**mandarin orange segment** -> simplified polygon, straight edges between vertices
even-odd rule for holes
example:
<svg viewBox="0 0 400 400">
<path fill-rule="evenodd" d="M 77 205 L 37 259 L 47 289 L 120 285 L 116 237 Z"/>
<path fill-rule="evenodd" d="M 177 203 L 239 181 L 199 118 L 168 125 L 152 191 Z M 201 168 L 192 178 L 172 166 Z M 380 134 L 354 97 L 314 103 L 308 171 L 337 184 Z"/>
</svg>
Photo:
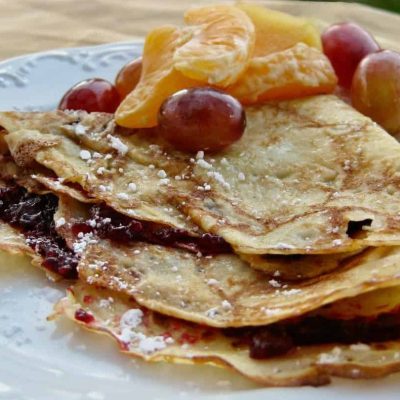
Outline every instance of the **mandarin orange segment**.
<svg viewBox="0 0 400 400">
<path fill-rule="evenodd" d="M 322 46 L 319 32 L 312 23 L 302 18 L 292 16 L 288 14 L 273 10 L 268 9 L 264 7 L 252 4 L 240 3 L 236 5 L 249 16 L 255 26 L 256 38 L 255 46 L 253 56 L 256 57 L 263 56 L 275 52 L 284 50 L 294 46 L 300 42 L 304 43 L 311 47 L 321 49 Z"/>
<path fill-rule="evenodd" d="M 255 40 L 255 33 L 254 26 L 247 14 L 235 6 L 225 5 L 217 5 L 191 9 L 186 13 L 184 19 L 186 24 L 193 29 L 193 37 L 174 53 L 174 67 L 187 77 L 198 80 L 204 83 L 216 85 L 222 87 L 234 83 L 247 66 L 253 51 Z"/>
<path fill-rule="evenodd" d="M 115 118 L 118 125 L 131 128 L 145 128 L 157 126 L 157 113 L 163 101 L 169 96 L 179 90 L 190 87 L 196 86 L 200 86 L 199 82 L 193 80 L 184 76 L 173 68 L 173 55 L 176 49 L 190 39 L 191 35 L 189 31 L 184 31 L 172 26 L 164 26 L 154 30 L 147 35 L 143 52 L 143 62 L 141 78 L 134 90 L 122 101 L 115 114 Z"/>
<path fill-rule="evenodd" d="M 121 126 L 133 128 L 146 128 L 156 126 L 159 108 L 165 99 L 181 89 L 210 85 L 225 88 L 228 93 L 236 97 L 244 104 L 255 104 L 269 100 L 290 99 L 310 95 L 333 92 L 337 80 L 329 60 L 318 50 L 321 46 L 319 34 L 311 24 L 302 19 L 254 5 L 239 4 L 238 6 L 219 5 L 193 9 L 185 14 L 186 27 L 182 29 L 171 26 L 166 26 L 153 30 L 146 38 L 143 56 L 143 69 L 138 85 L 122 102 L 116 112 L 116 122 Z"/>
<path fill-rule="evenodd" d="M 284 100 L 313 95 L 329 93 L 333 92 L 337 83 L 337 78 L 332 66 L 326 56 L 318 50 L 299 42 L 297 45 L 283 51 L 277 52 L 261 57 L 257 57 L 252 59 L 248 68 L 245 73 L 237 82 L 226 89 L 227 92 L 237 98 L 244 104 L 255 104 L 270 100 Z"/>
</svg>

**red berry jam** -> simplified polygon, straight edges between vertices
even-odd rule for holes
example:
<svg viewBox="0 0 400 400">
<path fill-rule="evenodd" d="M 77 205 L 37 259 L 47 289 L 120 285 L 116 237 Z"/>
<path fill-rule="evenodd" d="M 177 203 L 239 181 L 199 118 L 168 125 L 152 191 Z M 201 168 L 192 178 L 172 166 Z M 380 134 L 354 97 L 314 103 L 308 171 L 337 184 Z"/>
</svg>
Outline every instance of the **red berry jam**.
<svg viewBox="0 0 400 400">
<path fill-rule="evenodd" d="M 77 277 L 77 268 L 78 258 L 67 246 L 64 239 L 59 236 L 55 230 L 54 217 L 58 203 L 57 197 L 51 194 L 39 195 L 30 192 L 19 186 L 14 185 L 0 189 L 0 219 L 9 224 L 23 233 L 26 239 L 27 244 L 38 254 L 43 258 L 42 265 L 49 270 L 57 273 L 66 278 L 72 279 Z"/>
<path fill-rule="evenodd" d="M 264 359 L 285 354 L 298 346 L 339 343 L 344 344 L 382 342 L 400 339 L 400 310 L 395 312 L 383 314 L 373 318 L 356 318 L 348 320 L 329 319 L 317 316 L 310 316 L 290 322 L 283 322 L 264 327 L 232 328 L 223 330 L 225 335 L 232 338 L 233 347 L 248 346 L 250 357 L 256 359 Z"/>
<path fill-rule="evenodd" d="M 93 231 L 98 237 L 116 241 L 122 243 L 127 244 L 134 241 L 139 241 L 171 247 L 184 249 L 193 253 L 200 253 L 204 255 L 212 255 L 224 253 L 230 253 L 232 250 L 229 244 L 221 237 L 207 233 L 197 237 L 190 236 L 187 231 L 170 227 L 155 223 L 146 221 L 139 221 L 119 213 L 107 206 L 103 205 L 93 205 L 90 210 L 91 218 L 90 222 L 77 223 L 73 228 L 75 234 L 82 232 L 87 233 Z M 97 224 L 92 224 L 94 220 Z"/>
<path fill-rule="evenodd" d="M 270 329 L 264 329 L 254 333 L 251 337 L 250 344 L 250 357 L 254 359 L 263 359 L 284 354 L 291 350 L 294 346 L 293 340 L 284 330 L 280 329 Z"/>
<path fill-rule="evenodd" d="M 83 322 L 87 324 L 93 323 L 95 319 L 93 315 L 90 313 L 81 308 L 77 309 L 74 315 L 75 319 L 79 321 Z"/>
</svg>

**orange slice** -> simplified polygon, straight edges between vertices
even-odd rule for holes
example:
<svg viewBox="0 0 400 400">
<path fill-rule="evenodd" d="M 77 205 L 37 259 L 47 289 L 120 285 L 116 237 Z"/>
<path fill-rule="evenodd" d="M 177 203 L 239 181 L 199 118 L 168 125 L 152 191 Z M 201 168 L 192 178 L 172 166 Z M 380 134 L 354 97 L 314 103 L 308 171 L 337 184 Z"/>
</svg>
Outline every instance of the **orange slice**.
<svg viewBox="0 0 400 400">
<path fill-rule="evenodd" d="M 157 117 L 158 111 L 163 101 L 169 96 L 182 89 L 200 85 L 199 83 L 185 76 L 173 68 L 173 56 L 177 48 L 191 38 L 190 32 L 181 30 L 173 26 L 165 26 L 156 29 L 149 33 L 146 38 L 143 53 L 143 64 L 141 77 L 136 87 L 121 103 L 115 113 L 115 118 L 118 125 L 131 128 L 145 128 L 157 126 Z"/>
<path fill-rule="evenodd" d="M 332 66 L 326 56 L 318 50 L 301 43 L 299 43 L 291 48 L 270 54 L 263 57 L 256 57 L 251 60 L 250 64 L 245 73 L 237 82 L 226 89 L 227 92 L 235 97 L 244 104 L 255 104 L 270 100 L 283 100 L 333 92 L 337 83 L 337 78 Z"/>
<path fill-rule="evenodd" d="M 253 56 L 256 57 L 263 56 L 275 52 L 284 50 L 294 46 L 300 42 L 307 44 L 308 46 L 322 49 L 320 34 L 314 25 L 310 21 L 284 13 L 253 4 L 240 3 L 236 6 L 246 13 L 252 21 L 255 27 L 256 37 L 255 46 Z"/>
<path fill-rule="evenodd" d="M 336 76 L 328 60 L 319 50 L 321 45 L 318 31 L 305 20 L 257 6 L 240 4 L 236 6 L 221 5 L 198 8 L 188 11 L 185 16 L 186 27 L 182 29 L 171 26 L 166 26 L 153 30 L 146 38 L 143 55 L 143 67 L 139 83 L 131 93 L 122 101 L 115 114 L 116 122 L 122 126 L 132 128 L 147 128 L 156 126 L 159 108 L 165 99 L 179 90 L 192 87 L 208 85 L 225 88 L 228 93 L 236 97 L 244 104 L 255 104 L 269 100 L 291 99 L 304 96 L 332 92 L 336 85 Z"/>
<path fill-rule="evenodd" d="M 255 40 L 255 32 L 253 24 L 245 12 L 234 6 L 226 5 L 217 5 L 192 9 L 185 13 L 184 19 L 186 24 L 193 29 L 193 37 L 174 53 L 174 67 L 188 77 L 206 83 L 223 87 L 235 82 L 247 66 L 253 51 Z"/>
</svg>

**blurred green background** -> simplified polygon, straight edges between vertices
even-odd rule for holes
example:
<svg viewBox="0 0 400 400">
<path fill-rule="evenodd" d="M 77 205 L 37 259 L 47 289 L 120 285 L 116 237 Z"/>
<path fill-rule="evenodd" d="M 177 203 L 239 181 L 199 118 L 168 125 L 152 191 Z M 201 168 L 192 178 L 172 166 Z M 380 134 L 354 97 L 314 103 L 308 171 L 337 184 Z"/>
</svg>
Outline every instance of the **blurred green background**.
<svg viewBox="0 0 400 400">
<path fill-rule="evenodd" d="M 343 1 L 352 2 L 356 2 L 376 7 L 400 13 L 400 0 L 352 0 L 354 1 L 349 0 L 345 0 Z M 326 0 L 329 1 L 336 1 L 334 0 Z"/>
</svg>

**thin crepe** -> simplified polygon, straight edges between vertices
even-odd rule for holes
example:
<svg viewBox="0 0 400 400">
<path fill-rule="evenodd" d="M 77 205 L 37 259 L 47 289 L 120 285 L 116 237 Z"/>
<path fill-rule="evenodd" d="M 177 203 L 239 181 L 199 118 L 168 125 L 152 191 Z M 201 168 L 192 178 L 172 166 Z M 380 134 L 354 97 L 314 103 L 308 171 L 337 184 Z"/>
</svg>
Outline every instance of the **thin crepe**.
<svg viewBox="0 0 400 400">
<path fill-rule="evenodd" d="M 203 159 L 202 154 L 197 157 L 177 152 L 165 146 L 160 139 L 148 132 L 124 136 L 111 120 L 100 126 L 92 121 L 106 117 L 74 113 L 75 122 L 63 125 L 65 117 L 60 118 L 61 127 L 54 123 L 55 129 L 44 128 L 49 120 L 55 120 L 59 113 L 41 114 L 31 117 L 16 113 L 0 113 L 0 124 L 10 133 L 4 137 L 16 162 L 20 164 L 36 162 L 54 171 L 59 177 L 80 184 L 89 195 L 104 201 L 119 211 L 138 218 L 151 220 L 195 231 L 195 227 L 183 219 L 182 213 L 188 216 L 205 231 L 220 235 L 233 246 L 239 254 L 317 254 L 349 252 L 369 246 L 400 245 L 400 209 L 399 194 L 400 144 L 370 120 L 334 96 L 317 96 L 299 100 L 268 104 L 246 110 L 248 124 L 244 137 L 225 151 Z M 348 229 L 353 221 L 360 222 L 358 235 L 348 235 Z M 90 159 L 82 159 L 82 150 L 89 152 Z M 29 125 L 30 118 L 36 121 Z"/>
<path fill-rule="evenodd" d="M 332 270 L 340 268 L 345 258 L 349 258 L 351 254 L 345 253 L 341 254 L 325 256 L 323 255 L 290 256 L 272 255 L 260 256 L 254 255 L 250 256 L 242 255 L 242 259 L 247 262 L 253 267 L 261 270 L 270 276 L 285 280 L 300 280 L 306 278 L 319 276 Z M 12 159 L 8 157 L 4 157 L 0 162 L 0 176 L 8 182 L 16 182 L 30 191 L 41 193 L 53 192 L 63 198 L 60 206 L 64 206 L 66 212 L 72 215 L 77 211 L 83 207 L 80 203 L 85 203 L 98 202 L 97 199 L 89 197 L 86 193 L 79 190 L 79 188 L 73 187 L 64 182 L 54 178 L 54 176 L 47 176 L 45 170 L 38 174 L 33 170 L 17 166 Z M 80 201 L 74 203 L 70 198 Z"/>
<path fill-rule="evenodd" d="M 340 268 L 318 277 L 291 282 L 282 281 L 279 277 L 272 278 L 262 272 L 252 269 L 235 254 L 225 254 L 209 257 L 198 256 L 179 249 L 139 242 L 132 242 L 126 245 L 99 238 L 91 232 L 78 238 L 71 228 L 75 223 L 85 217 L 86 205 L 77 203 L 70 199 L 60 198 L 56 219 L 63 218 L 64 224 L 57 229 L 71 248 L 79 249 L 81 258 L 78 267 L 79 278 L 88 283 L 114 290 L 134 297 L 138 303 L 152 310 L 168 315 L 194 322 L 217 327 L 234 327 L 264 325 L 288 318 L 298 316 L 339 300 L 382 288 L 400 285 L 400 248 L 392 247 L 369 249 L 344 261 Z"/>
<path fill-rule="evenodd" d="M 350 257 L 354 256 L 357 252 L 351 253 L 342 253 L 323 255 L 255 255 L 239 254 L 240 258 L 247 263 L 253 268 L 259 270 L 272 277 L 276 277 L 285 281 L 293 281 L 320 276 L 335 270 L 344 265 Z"/>
<path fill-rule="evenodd" d="M 329 345 L 298 348 L 289 354 L 263 361 L 256 361 L 250 358 L 246 347 L 234 348 L 230 340 L 217 330 L 157 315 L 148 310 L 140 309 L 140 322 L 137 318 L 140 306 L 129 296 L 86 285 L 81 281 L 73 289 L 66 298 L 59 303 L 56 308 L 57 314 L 65 314 L 73 320 L 86 321 L 85 326 L 97 332 L 107 333 L 116 338 L 122 350 L 127 353 L 151 361 L 164 361 L 202 363 L 230 368 L 264 385 L 281 386 L 288 386 L 309 384 L 318 385 L 328 383 L 331 375 L 355 378 L 368 378 L 386 375 L 400 369 L 400 345 L 396 342 L 388 342 L 370 346 L 337 346 Z M 40 257 L 34 255 L 33 251 L 26 245 L 23 236 L 7 225 L 0 223 L 0 247 L 7 251 L 30 254 L 40 264 Z M 378 301 L 372 308 L 380 312 L 390 311 L 396 304 L 392 304 L 390 308 L 381 309 L 382 296 L 378 296 Z M 85 205 L 82 204 L 81 209 L 74 213 L 84 215 Z M 193 344 L 185 346 L 185 340 L 189 340 Z M 357 304 L 357 299 L 350 299 L 352 303 Z M 343 299 L 338 310 L 343 308 Z M 330 311 L 335 310 L 335 303 Z M 369 296 L 374 297 L 373 291 Z"/>
<path fill-rule="evenodd" d="M 400 370 L 400 345 L 398 341 L 385 342 L 374 345 L 321 345 L 300 347 L 286 355 L 263 360 L 250 359 L 247 347 L 234 347 L 231 341 L 217 329 L 213 329 L 159 316 L 151 311 L 142 308 L 132 299 L 110 291 L 99 289 L 80 283 L 70 289 L 68 296 L 60 301 L 55 308 L 55 316 L 65 315 L 74 321 L 95 332 L 108 334 L 116 340 L 121 351 L 129 355 L 153 362 L 165 361 L 170 362 L 183 362 L 195 364 L 207 364 L 232 369 L 261 384 L 271 386 L 321 385 L 329 383 L 331 375 L 355 379 L 381 377 Z M 80 314 L 91 318 L 84 322 L 76 316 Z M 191 339 L 189 345 L 185 339 Z"/>
<path fill-rule="evenodd" d="M 168 203 L 168 188 L 160 182 L 159 170 L 126 157 L 127 149 L 126 140 L 118 133 L 125 130 L 117 128 L 111 114 L 77 112 L 65 113 L 58 111 L 43 113 L 22 113 L 8 112 L 0 113 L 0 125 L 9 133 L 5 138 L 15 162 L 22 167 L 43 165 L 54 173 L 65 183 L 79 184 L 90 198 L 103 201 L 123 214 L 140 219 L 158 222 L 195 232 L 199 228 L 187 221 L 185 216 Z M 129 187 L 129 183 L 134 183 L 138 189 L 135 193 Z M 37 177 L 43 184 L 52 182 L 44 180 L 39 173 Z"/>
</svg>

